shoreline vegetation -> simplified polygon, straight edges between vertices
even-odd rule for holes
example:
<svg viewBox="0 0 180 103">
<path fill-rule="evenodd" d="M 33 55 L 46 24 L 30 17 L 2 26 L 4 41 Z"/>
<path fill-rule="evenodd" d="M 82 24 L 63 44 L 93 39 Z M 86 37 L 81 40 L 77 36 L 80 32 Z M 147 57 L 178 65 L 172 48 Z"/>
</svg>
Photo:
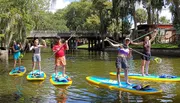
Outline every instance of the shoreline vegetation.
<svg viewBox="0 0 180 103">
<path fill-rule="evenodd" d="M 179 49 L 178 44 L 152 44 L 152 47 L 150 48 L 155 49 Z M 78 49 L 88 49 L 88 44 L 86 44 L 78 46 Z M 137 49 L 141 49 L 142 47 L 143 46 L 138 46 L 130 45 L 131 48 Z M 107 48 L 109 48 L 108 46 Z"/>
<path fill-rule="evenodd" d="M 162 56 L 173 57 L 180 57 L 180 47 L 179 49 L 178 44 L 153 44 L 151 49 L 152 55 Z M 136 51 L 142 52 L 143 48 L 142 50 L 142 46 L 131 46 L 133 45 L 129 46 L 133 49 L 138 50 Z M 115 51 L 118 49 L 108 46 L 107 46 L 104 51 L 108 51 L 113 52 L 111 51 Z M 88 49 L 88 45 L 85 44 L 85 45 L 78 46 L 78 49 L 82 49 L 86 50 Z"/>
</svg>

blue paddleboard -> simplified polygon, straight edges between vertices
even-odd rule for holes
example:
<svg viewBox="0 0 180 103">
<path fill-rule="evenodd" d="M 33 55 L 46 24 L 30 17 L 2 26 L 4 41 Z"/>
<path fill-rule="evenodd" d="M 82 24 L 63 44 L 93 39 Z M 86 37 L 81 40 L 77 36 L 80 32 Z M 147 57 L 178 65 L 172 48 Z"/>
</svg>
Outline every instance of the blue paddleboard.
<svg viewBox="0 0 180 103">
<path fill-rule="evenodd" d="M 40 74 L 39 71 L 40 70 L 33 70 L 35 71 L 31 71 L 30 74 L 29 72 L 26 78 L 27 80 L 34 81 L 40 81 L 45 80 L 46 76 L 46 75 L 42 70 Z"/>
<path fill-rule="evenodd" d="M 121 81 L 121 86 L 119 86 L 117 80 L 113 80 L 106 78 L 99 77 L 93 76 L 89 76 L 85 78 L 87 79 L 86 80 L 90 83 L 94 84 L 100 87 L 103 87 L 111 89 L 124 91 L 126 92 L 130 92 L 136 94 L 143 94 L 141 95 L 149 94 L 157 94 L 162 92 L 162 90 L 158 90 L 154 88 L 151 88 L 138 90 L 134 88 L 134 87 L 138 86 L 136 84 L 132 84 L 130 85 L 125 82 Z"/>
<path fill-rule="evenodd" d="M 149 80 L 157 81 L 168 82 L 180 82 L 180 76 L 166 75 L 154 75 L 150 74 L 148 75 L 142 76 L 142 74 L 136 73 L 128 73 L 128 78 L 133 79 Z M 112 76 L 116 76 L 116 72 L 110 72 L 111 77 Z M 123 77 L 124 77 L 124 73 L 120 73 L 120 76 Z"/>
<path fill-rule="evenodd" d="M 70 77 L 66 75 L 64 76 L 66 77 L 62 77 L 62 72 L 58 72 L 57 77 L 56 77 L 55 73 L 52 74 L 50 78 L 50 81 L 53 85 L 58 86 L 67 86 L 72 84 L 72 81 Z"/>
<path fill-rule="evenodd" d="M 21 67 L 16 67 L 9 72 L 9 75 L 14 76 L 23 76 L 25 74 L 26 70 L 27 69 L 23 66 L 19 66 Z"/>
</svg>

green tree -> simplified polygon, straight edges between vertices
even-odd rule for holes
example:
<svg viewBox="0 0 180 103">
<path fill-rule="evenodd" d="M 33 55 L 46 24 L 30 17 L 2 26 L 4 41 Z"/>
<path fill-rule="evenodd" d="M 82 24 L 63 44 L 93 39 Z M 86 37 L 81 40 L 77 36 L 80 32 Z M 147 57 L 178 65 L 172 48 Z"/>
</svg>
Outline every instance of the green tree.
<svg viewBox="0 0 180 103">
<path fill-rule="evenodd" d="M 146 22 L 147 20 L 147 12 L 143 9 L 137 9 L 136 12 L 136 17 L 137 23 L 140 23 L 141 24 Z"/>
<path fill-rule="evenodd" d="M 36 21 L 37 21 L 41 11 L 45 11 L 48 7 L 45 5 L 48 5 L 49 1 L 49 0 L 12 0 L 0 0 L 0 34 L 5 34 L 5 41 L 6 47 L 9 47 L 9 45 L 12 39 L 21 39 L 19 40 L 23 42 L 23 41 L 30 32 L 32 30 L 36 27 Z"/>
<path fill-rule="evenodd" d="M 161 24 L 169 24 L 170 22 L 171 21 L 165 18 L 167 17 L 163 16 L 162 17 L 161 16 L 159 20 Z"/>
<path fill-rule="evenodd" d="M 180 0 L 166 0 L 167 4 L 171 5 L 170 8 L 170 12 L 171 10 L 173 20 L 173 24 L 176 30 L 177 34 L 180 34 L 180 17 L 179 19 L 180 15 L 180 7 L 179 9 L 180 4 Z"/>
<path fill-rule="evenodd" d="M 90 15 L 91 17 L 91 5 L 92 3 L 87 1 L 83 1 L 81 2 L 73 2 L 67 7 L 65 11 L 66 11 L 64 18 L 67 22 L 67 27 L 71 30 L 83 30 L 85 29 L 84 25 L 86 21 L 86 20 Z"/>
<path fill-rule="evenodd" d="M 84 26 L 85 28 L 86 26 L 86 30 L 95 31 L 99 31 L 100 25 L 100 19 L 98 15 L 97 14 L 93 14 L 87 18 L 85 23 Z"/>
<path fill-rule="evenodd" d="M 158 23 L 159 13 L 159 11 L 161 11 L 163 6 L 165 5 L 165 1 L 163 0 L 141 0 L 144 8 L 146 8 L 148 16 L 147 23 L 148 24 Z M 155 19 L 155 14 L 157 16 Z M 154 13 L 157 12 L 157 14 Z"/>
<path fill-rule="evenodd" d="M 63 16 L 64 16 L 64 12 L 65 10 L 63 9 L 61 9 L 57 11 L 53 14 L 52 12 L 42 12 L 40 16 L 39 15 L 39 19 L 37 23 L 36 23 L 37 25 L 35 29 L 36 30 L 45 30 L 60 31 L 69 31 L 69 30 L 66 25 L 66 21 Z"/>
</svg>

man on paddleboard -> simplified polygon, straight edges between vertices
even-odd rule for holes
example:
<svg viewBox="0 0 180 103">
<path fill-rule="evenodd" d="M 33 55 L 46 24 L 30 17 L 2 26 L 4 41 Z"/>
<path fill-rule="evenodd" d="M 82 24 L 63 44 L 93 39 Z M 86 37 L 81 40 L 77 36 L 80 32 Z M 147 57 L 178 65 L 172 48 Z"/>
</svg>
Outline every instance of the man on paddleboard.
<svg viewBox="0 0 180 103">
<path fill-rule="evenodd" d="M 125 80 L 127 84 L 131 84 L 128 82 L 128 72 L 129 66 L 127 61 L 129 57 L 130 58 L 132 56 L 131 53 L 131 49 L 129 49 L 130 40 L 129 38 L 125 38 L 125 43 L 123 44 L 114 44 L 110 41 L 111 40 L 107 38 L 104 40 L 109 42 L 111 46 L 119 48 L 118 49 L 118 54 L 116 59 L 116 63 L 117 77 L 118 83 L 120 87 L 121 85 L 120 78 L 120 74 L 121 68 L 124 69 L 125 75 Z"/>
<path fill-rule="evenodd" d="M 55 54 L 55 73 L 57 77 L 57 68 L 60 66 L 62 66 L 62 74 L 63 78 L 65 75 L 65 71 L 66 67 L 65 69 L 66 64 L 65 51 L 68 50 L 69 50 L 68 41 L 66 40 L 64 44 L 63 41 L 60 37 L 57 37 L 56 39 L 56 43 L 53 47 L 52 49 Z"/>
</svg>

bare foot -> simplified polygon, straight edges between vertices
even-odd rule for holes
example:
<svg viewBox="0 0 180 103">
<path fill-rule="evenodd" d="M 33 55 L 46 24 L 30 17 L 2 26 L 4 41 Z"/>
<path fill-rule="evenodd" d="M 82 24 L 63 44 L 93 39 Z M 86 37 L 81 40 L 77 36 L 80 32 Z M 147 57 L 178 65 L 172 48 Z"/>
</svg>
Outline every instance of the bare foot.
<svg viewBox="0 0 180 103">
<path fill-rule="evenodd" d="M 131 83 L 127 82 L 126 83 L 126 84 L 131 85 Z"/>
<path fill-rule="evenodd" d="M 149 74 L 147 73 L 144 75 L 149 76 Z"/>
<path fill-rule="evenodd" d="M 122 85 L 121 83 L 118 84 L 120 88 Z"/>
</svg>

